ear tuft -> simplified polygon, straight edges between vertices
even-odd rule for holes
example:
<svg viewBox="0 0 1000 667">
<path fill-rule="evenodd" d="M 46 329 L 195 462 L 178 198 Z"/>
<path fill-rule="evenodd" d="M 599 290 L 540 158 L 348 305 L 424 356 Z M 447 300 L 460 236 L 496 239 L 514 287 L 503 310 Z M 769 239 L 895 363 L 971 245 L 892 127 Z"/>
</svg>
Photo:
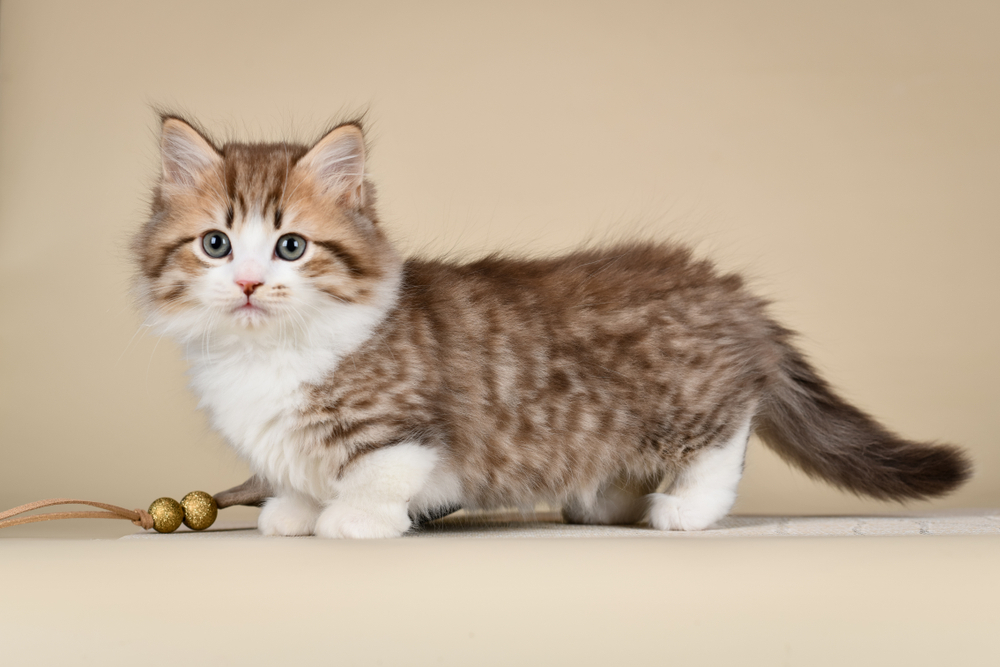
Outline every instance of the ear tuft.
<svg viewBox="0 0 1000 667">
<path fill-rule="evenodd" d="M 161 133 L 161 153 L 163 177 L 164 182 L 189 187 L 195 185 L 202 174 L 221 163 L 221 156 L 212 144 L 186 121 L 172 116 L 164 116 Z"/>
<path fill-rule="evenodd" d="M 312 149 L 299 161 L 298 166 L 312 175 L 324 193 L 343 199 L 348 205 L 359 209 L 365 201 L 364 184 L 366 154 L 363 134 L 359 125 L 351 123 L 340 126 L 330 131 L 314 145 Z"/>
</svg>

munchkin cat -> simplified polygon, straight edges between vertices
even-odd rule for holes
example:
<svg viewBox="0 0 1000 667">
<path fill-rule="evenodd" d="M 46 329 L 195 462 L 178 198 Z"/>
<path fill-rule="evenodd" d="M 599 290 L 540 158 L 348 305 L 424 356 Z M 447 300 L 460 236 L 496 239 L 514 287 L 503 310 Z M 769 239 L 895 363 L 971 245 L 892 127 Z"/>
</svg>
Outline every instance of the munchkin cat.
<svg viewBox="0 0 1000 667">
<path fill-rule="evenodd" d="M 376 213 L 373 187 L 366 177 L 366 148 L 360 123 L 342 123 L 310 146 L 289 143 L 217 145 L 183 118 L 162 117 L 162 173 L 153 195 L 151 216 L 134 241 L 137 291 L 152 327 L 180 342 L 191 365 L 192 384 L 213 425 L 246 461 L 269 492 L 258 522 L 263 534 L 362 538 L 399 537 L 417 520 L 450 509 L 530 508 L 541 502 L 561 505 L 566 521 L 593 524 L 645 523 L 657 530 L 700 530 L 723 518 L 734 503 L 750 433 L 806 472 L 851 492 L 882 499 L 926 498 L 950 492 L 968 478 L 971 464 L 957 447 L 905 441 L 838 396 L 794 346 L 791 332 L 770 318 L 765 301 L 748 292 L 739 276 L 721 273 L 680 246 L 636 242 L 530 261 L 498 255 L 467 262 L 402 259 L 389 242 Z"/>
</svg>

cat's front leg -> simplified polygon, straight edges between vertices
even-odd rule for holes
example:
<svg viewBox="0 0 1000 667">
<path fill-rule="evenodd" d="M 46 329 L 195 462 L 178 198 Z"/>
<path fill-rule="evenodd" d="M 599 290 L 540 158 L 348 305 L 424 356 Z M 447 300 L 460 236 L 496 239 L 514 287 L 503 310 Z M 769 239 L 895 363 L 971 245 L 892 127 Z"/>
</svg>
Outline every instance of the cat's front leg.
<svg viewBox="0 0 1000 667">
<path fill-rule="evenodd" d="M 315 525 L 315 534 L 320 537 L 337 538 L 382 538 L 397 537 L 408 531 L 412 523 L 408 513 L 408 502 L 423 488 L 438 460 L 437 451 L 412 441 L 381 448 L 350 463 L 344 470 L 337 486 L 337 497 L 326 504 Z"/>
<path fill-rule="evenodd" d="M 309 497 L 294 493 L 284 493 L 271 498 L 267 499 L 258 518 L 258 529 L 264 536 L 299 536 L 312 535 L 318 518 L 323 508 L 318 502 Z"/>
</svg>

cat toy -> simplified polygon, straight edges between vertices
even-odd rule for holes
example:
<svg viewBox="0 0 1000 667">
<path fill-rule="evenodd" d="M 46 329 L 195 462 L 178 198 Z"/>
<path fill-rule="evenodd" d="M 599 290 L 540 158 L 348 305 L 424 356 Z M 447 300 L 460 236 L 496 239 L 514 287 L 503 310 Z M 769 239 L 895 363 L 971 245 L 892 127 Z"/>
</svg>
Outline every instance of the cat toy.
<svg viewBox="0 0 1000 667">
<path fill-rule="evenodd" d="M 79 518 L 124 519 L 146 530 L 152 529 L 161 533 L 171 533 L 178 529 L 182 524 L 195 531 L 202 531 L 213 525 L 217 518 L 219 509 L 237 505 L 260 506 L 270 494 L 270 489 L 266 482 L 255 476 L 238 486 L 219 493 L 213 496 L 203 491 L 193 491 L 185 495 L 179 502 L 170 497 L 162 497 L 153 501 L 147 510 L 138 508 L 131 510 L 111 504 L 86 500 L 59 498 L 43 500 L 25 504 L 0 513 L 0 529 L 12 526 L 51 520 Z M 25 516 L 18 516 L 34 510 L 57 505 L 88 505 L 104 511 L 89 511 L 55 512 Z"/>
<path fill-rule="evenodd" d="M 153 501 L 147 510 L 137 508 L 132 510 L 110 504 L 93 501 L 59 498 L 43 500 L 25 504 L 0 513 L 0 529 L 17 525 L 53 520 L 79 518 L 117 519 L 128 520 L 145 530 L 152 529 L 160 533 L 171 533 L 178 529 L 182 524 L 195 531 L 202 531 L 213 525 L 218 515 L 218 510 L 237 505 L 259 507 L 272 495 L 271 486 L 261 477 L 253 476 L 243 483 L 214 495 L 201 491 L 193 491 L 185 495 L 180 502 L 168 497 L 162 497 Z M 98 508 L 105 511 L 54 512 L 25 516 L 19 516 L 34 510 L 57 505 L 86 505 Z M 456 512 L 460 507 L 446 506 L 427 514 L 411 517 L 419 526 Z"/>
</svg>

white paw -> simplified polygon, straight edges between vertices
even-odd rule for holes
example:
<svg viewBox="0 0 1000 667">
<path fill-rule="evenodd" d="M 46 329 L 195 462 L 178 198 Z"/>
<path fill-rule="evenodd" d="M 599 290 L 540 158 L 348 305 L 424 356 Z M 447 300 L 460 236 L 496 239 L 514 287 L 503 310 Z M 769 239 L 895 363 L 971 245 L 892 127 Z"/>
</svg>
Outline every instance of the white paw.
<svg viewBox="0 0 1000 667">
<path fill-rule="evenodd" d="M 320 537 L 333 538 L 372 539 L 399 537 L 410 529 L 411 523 L 405 504 L 389 504 L 366 507 L 362 509 L 335 499 L 322 512 L 315 525 L 315 534 Z"/>
<path fill-rule="evenodd" d="M 711 502 L 719 500 L 714 498 L 709 500 L 697 498 L 687 498 L 659 493 L 648 495 L 649 507 L 647 518 L 651 527 L 660 530 L 677 530 L 686 531 L 703 530 L 722 518 L 727 512 L 732 503 Z"/>
<path fill-rule="evenodd" d="M 276 497 L 267 500 L 258 518 L 258 529 L 264 536 L 301 536 L 313 534 L 317 518 L 320 512 L 320 507 L 311 501 L 294 497 Z"/>
</svg>

